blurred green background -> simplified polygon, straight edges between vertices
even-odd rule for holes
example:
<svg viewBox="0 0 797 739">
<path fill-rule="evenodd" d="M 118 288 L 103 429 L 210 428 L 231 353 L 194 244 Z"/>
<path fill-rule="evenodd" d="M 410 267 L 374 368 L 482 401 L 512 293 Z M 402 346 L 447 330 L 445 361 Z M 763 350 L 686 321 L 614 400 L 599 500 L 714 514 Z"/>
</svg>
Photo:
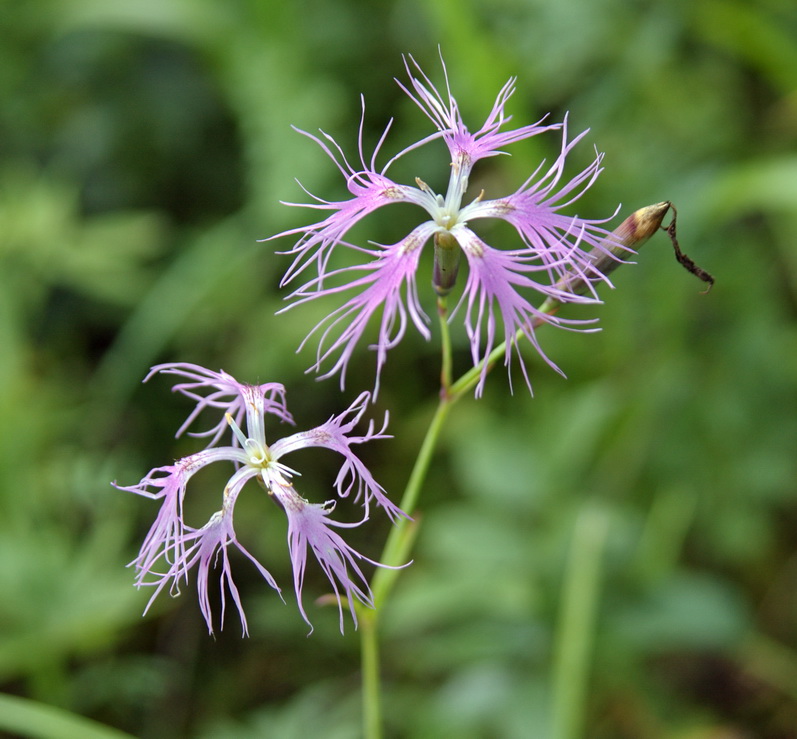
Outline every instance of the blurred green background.
<svg viewBox="0 0 797 739">
<path fill-rule="evenodd" d="M 568 642 L 562 600 L 591 525 L 606 526 L 604 543 L 592 553 L 596 608 L 581 630 L 587 655 L 584 736 L 599 739 L 797 737 L 797 391 L 797 6 L 790 0 L 636 0 L 305 0 L 274 2 L 52 0 L 2 4 L 0 88 L 0 676 L 3 692 L 82 714 L 140 737 L 356 737 L 359 733 L 359 660 L 357 632 L 338 633 L 336 611 L 312 604 L 326 589 L 318 572 L 310 572 L 305 595 L 316 630 L 310 639 L 294 605 L 283 517 L 265 505 L 235 515 L 239 537 L 275 575 L 287 597 L 284 605 L 242 557 L 233 561 L 252 636 L 242 641 L 237 619 L 209 638 L 191 588 L 141 617 L 148 593 L 135 591 L 128 568 L 158 505 L 112 489 L 109 480 L 132 485 L 148 470 L 197 448 L 172 435 L 190 407 L 170 393 L 167 379 L 139 382 L 156 361 L 191 361 L 255 382 L 282 381 L 300 429 L 319 424 L 371 384 L 374 357 L 361 345 L 345 393 L 303 374 L 313 352 L 294 353 L 301 336 L 334 305 L 311 305 L 274 318 L 285 294 L 278 287 L 290 241 L 259 243 L 255 240 L 309 221 L 314 213 L 278 204 L 306 200 L 293 178 L 330 200 L 345 194 L 339 174 L 313 143 L 289 128 L 325 129 L 354 155 L 361 94 L 367 99 L 366 141 L 373 144 L 390 116 L 396 119 L 385 155 L 430 132 L 428 123 L 391 78 L 404 78 L 400 53 L 411 53 L 440 84 L 439 44 L 466 122 L 478 129 L 505 79 L 517 75 L 519 90 L 508 106 L 517 125 L 570 112 L 571 131 L 592 130 L 572 158 L 571 174 L 591 160 L 593 146 L 606 153 L 604 174 L 578 205 L 578 214 L 595 218 L 669 199 L 678 206 L 680 245 L 718 281 L 711 294 L 677 265 L 665 234 L 657 235 L 605 294 L 600 334 L 542 331 L 542 346 L 569 376 L 565 381 L 528 352 L 535 393 L 529 398 L 517 372 L 512 396 L 502 369 L 491 375 L 484 398 L 457 406 L 422 498 L 415 564 L 401 577 L 383 619 L 385 710 L 389 737 L 549 737 L 551 704 L 578 679 L 554 668 Z M 398 500 L 436 399 L 438 347 L 411 336 L 389 358 L 376 414 L 389 408 L 393 438 L 362 449 L 376 476 Z M 558 144 L 554 136 L 525 144 L 478 170 L 491 197 L 514 190 Z M 395 174 L 445 187 L 446 159 L 432 147 L 401 162 Z M 398 209 L 377 213 L 360 237 L 384 242 L 417 223 L 418 212 Z M 302 459 L 304 495 L 321 502 L 335 473 L 328 458 Z M 365 554 L 378 557 L 388 526 L 377 515 L 355 538 Z M 462 325 L 454 323 L 458 368 L 468 366 Z"/>
</svg>

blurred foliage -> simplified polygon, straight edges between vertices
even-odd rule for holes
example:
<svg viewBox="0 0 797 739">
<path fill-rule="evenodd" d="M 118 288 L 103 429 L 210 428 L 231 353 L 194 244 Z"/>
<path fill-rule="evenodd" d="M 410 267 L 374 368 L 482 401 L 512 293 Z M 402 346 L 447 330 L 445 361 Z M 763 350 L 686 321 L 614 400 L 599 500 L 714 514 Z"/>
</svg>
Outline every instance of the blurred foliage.
<svg viewBox="0 0 797 739">
<path fill-rule="evenodd" d="M 255 242 L 311 217 L 278 202 L 304 199 L 294 180 L 330 199 L 343 192 L 338 173 L 312 143 L 289 128 L 325 129 L 353 152 L 362 92 L 367 102 L 366 139 L 374 143 L 390 116 L 396 118 L 386 155 L 429 132 L 427 123 L 391 79 L 403 76 L 400 53 L 413 53 L 432 78 L 440 82 L 439 43 L 465 119 L 478 126 L 507 77 L 518 76 L 518 91 L 509 106 L 518 124 L 568 112 L 571 130 L 592 129 L 571 167 L 588 162 L 593 144 L 606 153 L 604 174 L 578 206 L 581 215 L 598 217 L 667 199 L 678 205 L 680 244 L 718 280 L 710 295 L 675 263 L 663 234 L 643 249 L 636 266 L 620 269 L 600 313 L 599 334 L 543 333 L 543 346 L 568 375 L 566 381 L 532 358 L 533 399 L 495 371 L 483 400 L 459 405 L 423 495 L 418 548 L 385 613 L 384 677 L 390 736 L 548 737 L 552 663 L 571 536 L 583 507 L 596 505 L 609 519 L 588 687 L 586 736 L 598 739 L 793 737 L 797 726 L 797 326 L 797 9 L 791 0 L 679 0 L 667 3 L 624 0 L 365 0 L 100 2 L 93 0 L 3 3 L 0 127 L 0 667 L 3 690 L 99 720 L 140 737 L 358 736 L 359 660 L 356 632 L 339 636 L 334 609 L 314 609 L 311 639 L 292 602 L 284 527 L 264 510 L 238 518 L 240 539 L 263 559 L 287 592 L 284 606 L 244 561 L 235 569 L 253 637 L 242 641 L 233 621 L 214 639 L 207 636 L 191 591 L 140 616 L 147 594 L 135 592 L 127 569 L 156 506 L 112 490 L 110 479 L 127 484 L 194 447 L 171 436 L 188 410 L 161 380 L 139 386 L 150 364 L 191 360 L 250 381 L 282 381 L 300 427 L 323 422 L 371 382 L 374 358 L 362 346 L 342 399 L 335 380 L 319 384 L 303 374 L 312 352 L 293 353 L 301 337 L 331 306 L 308 306 L 277 317 L 286 242 Z M 379 406 L 390 410 L 393 439 L 364 450 L 374 472 L 397 500 L 436 398 L 437 350 L 413 336 L 390 356 Z M 479 172 L 490 193 L 513 190 L 557 143 L 534 140 Z M 422 155 L 400 162 L 396 171 L 442 187 L 446 160 Z M 361 238 L 382 240 L 406 227 L 397 212 L 376 215 Z M 375 519 L 359 544 L 376 558 L 388 525 Z M 324 580 L 313 573 L 307 600 L 324 593 Z M 466 368 L 465 337 L 457 335 L 457 357 Z"/>
</svg>

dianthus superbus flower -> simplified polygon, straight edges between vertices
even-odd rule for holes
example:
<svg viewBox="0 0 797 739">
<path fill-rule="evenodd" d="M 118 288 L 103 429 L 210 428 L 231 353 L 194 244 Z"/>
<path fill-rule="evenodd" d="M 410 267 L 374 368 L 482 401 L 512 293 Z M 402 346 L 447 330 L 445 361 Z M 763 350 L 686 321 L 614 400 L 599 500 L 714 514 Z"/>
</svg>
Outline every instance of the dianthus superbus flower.
<svg viewBox="0 0 797 739">
<path fill-rule="evenodd" d="M 326 296 L 348 295 L 346 301 L 317 324 L 305 341 L 314 335 L 320 336 L 313 370 L 322 372 L 322 365 L 331 362 L 323 377 L 339 372 L 343 388 L 346 368 L 371 316 L 383 309 L 375 349 L 377 356 L 376 390 L 388 350 L 400 342 L 410 321 L 427 340 L 431 332 L 418 294 L 417 273 L 421 249 L 432 241 L 435 255 L 432 283 L 438 295 L 446 295 L 456 283 L 460 256 L 464 253 L 469 271 L 457 309 L 463 314 L 474 365 L 484 364 L 476 392 L 481 394 L 488 369 L 484 361 L 499 341 L 507 341 L 506 364 L 510 363 L 519 330 L 553 368 L 557 368 L 542 352 L 534 332 L 540 322 L 576 327 L 593 321 L 565 320 L 538 310 L 531 301 L 549 297 L 562 302 L 599 302 L 593 287 L 587 296 L 561 289 L 564 276 L 589 278 L 589 286 L 604 278 L 587 252 L 594 249 L 611 254 L 612 235 L 601 226 L 606 220 L 589 220 L 564 213 L 593 183 L 601 170 L 602 154 L 570 180 L 563 180 L 566 157 L 587 131 L 570 139 L 566 122 L 545 125 L 544 121 L 511 129 L 505 107 L 514 90 L 514 78 L 505 83 L 483 125 L 474 133 L 465 126 L 447 80 L 444 93 L 435 88 L 411 56 L 404 60 L 410 85 L 398 84 L 434 124 L 435 132 L 394 156 L 381 170 L 375 162 L 390 127 L 390 122 L 370 158 L 366 159 L 363 144 L 364 103 L 359 133 L 358 160 L 352 165 L 333 138 L 321 131 L 321 137 L 299 131 L 319 144 L 344 175 L 351 198 L 332 202 L 313 196 L 315 202 L 301 205 L 329 213 L 320 221 L 273 236 L 301 235 L 289 253 L 295 257 L 282 282 L 287 284 L 312 267 L 316 273 L 290 295 L 292 306 Z M 476 162 L 502 153 L 505 146 L 539 134 L 554 132 L 561 137 L 560 153 L 549 167 L 541 164 L 515 192 L 491 200 L 484 191 L 465 199 L 471 173 Z M 419 205 L 428 217 L 395 244 L 354 245 L 346 240 L 352 227 L 373 211 L 398 202 Z M 398 157 L 441 138 L 451 155 L 446 195 L 439 194 L 418 178 L 415 185 L 398 184 L 386 175 L 388 168 Z M 505 220 L 517 231 L 518 243 L 513 249 L 498 249 L 486 243 L 471 227 L 475 221 L 490 218 Z M 337 269 L 330 268 L 330 256 L 338 246 L 358 251 L 369 261 Z M 521 369 L 529 385 L 523 358 L 518 353 Z M 500 314 L 503 330 L 496 325 Z"/>
<path fill-rule="evenodd" d="M 393 521 L 406 515 L 390 501 L 353 449 L 358 444 L 386 437 L 387 416 L 380 429 L 371 420 L 364 435 L 354 435 L 353 429 L 363 416 L 370 400 L 369 392 L 361 394 L 347 410 L 315 428 L 271 442 L 266 437 L 267 415 L 293 423 L 285 404 L 285 389 L 278 383 L 250 385 L 240 383 L 225 372 L 214 372 L 193 364 L 168 364 L 155 366 L 146 379 L 158 372 L 187 378 L 172 388 L 197 401 L 197 406 L 177 433 L 179 437 L 203 409 L 214 409 L 222 413 L 221 422 L 196 436 L 212 436 L 209 447 L 167 466 L 152 469 L 137 485 L 116 487 L 161 501 L 161 508 L 134 562 L 137 586 L 155 588 L 146 609 L 166 586 L 174 596 L 196 567 L 199 604 L 210 632 L 213 628 L 208 586 L 212 568 L 221 567 L 221 620 L 223 624 L 227 591 L 238 609 L 244 634 L 248 629 L 240 596 L 233 579 L 229 552 L 231 544 L 251 560 L 269 585 L 280 593 L 280 589 L 271 574 L 237 540 L 233 523 L 234 506 L 248 481 L 255 480 L 287 515 L 289 552 L 293 566 L 295 591 L 301 616 L 310 624 L 301 599 L 308 548 L 319 562 L 338 599 L 341 631 L 343 627 L 343 599 L 347 602 L 356 626 L 355 599 L 368 606 L 373 606 L 370 588 L 359 563 L 363 561 L 383 567 L 351 548 L 338 532 L 367 521 L 372 501 L 377 503 Z M 346 523 L 331 519 L 335 499 L 319 504 L 309 502 L 294 488 L 293 479 L 298 473 L 282 461 L 294 450 L 322 447 L 338 453 L 343 460 L 334 485 L 338 499 L 350 496 L 363 507 L 362 521 Z M 220 507 L 202 527 L 194 527 L 185 522 L 184 503 L 189 483 L 198 471 L 217 461 L 232 463 L 231 475 L 223 490 Z M 230 446 L 215 446 L 227 428 L 232 433 Z"/>
</svg>

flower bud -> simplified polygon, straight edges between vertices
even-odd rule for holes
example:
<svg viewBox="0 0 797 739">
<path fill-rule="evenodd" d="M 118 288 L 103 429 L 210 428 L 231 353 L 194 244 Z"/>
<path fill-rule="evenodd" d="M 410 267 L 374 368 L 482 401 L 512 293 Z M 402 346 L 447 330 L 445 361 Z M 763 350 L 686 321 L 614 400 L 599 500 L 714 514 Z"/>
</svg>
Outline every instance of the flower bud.
<svg viewBox="0 0 797 739">
<path fill-rule="evenodd" d="M 688 256 L 681 251 L 676 236 L 676 210 L 670 201 L 664 201 L 639 209 L 626 218 L 615 230 L 588 253 L 591 274 L 569 275 L 561 279 L 556 285 L 558 289 L 578 295 L 583 294 L 589 290 L 589 285 L 600 281 L 624 262 L 625 255 L 639 250 L 658 229 L 663 228 L 670 236 L 677 261 L 687 270 L 709 285 L 705 293 L 713 286 L 714 278 L 707 272 L 694 263 Z M 673 213 L 672 221 L 666 228 L 662 226 L 662 221 L 670 208 Z"/>
<path fill-rule="evenodd" d="M 462 251 L 457 241 L 449 232 L 439 232 L 434 234 L 434 248 L 433 287 L 438 296 L 445 297 L 455 285 Z"/>
<path fill-rule="evenodd" d="M 665 215 L 672 205 L 668 200 L 639 209 L 626 218 L 615 230 L 588 253 L 593 270 L 592 275 L 577 276 L 566 276 L 559 281 L 556 288 L 578 295 L 588 292 L 588 283 L 599 281 L 623 263 L 624 258 L 631 251 L 637 251 L 660 228 Z"/>
</svg>

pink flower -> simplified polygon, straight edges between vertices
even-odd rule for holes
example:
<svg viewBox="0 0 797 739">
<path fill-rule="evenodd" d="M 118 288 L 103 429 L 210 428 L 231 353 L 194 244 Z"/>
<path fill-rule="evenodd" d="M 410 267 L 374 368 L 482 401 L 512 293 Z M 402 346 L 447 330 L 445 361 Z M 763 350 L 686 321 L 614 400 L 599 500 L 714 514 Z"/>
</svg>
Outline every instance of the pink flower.
<svg viewBox="0 0 797 739">
<path fill-rule="evenodd" d="M 175 385 L 174 389 L 197 401 L 197 407 L 177 434 L 182 433 L 204 408 L 222 410 L 225 421 L 196 436 L 212 436 L 211 445 L 219 441 L 226 425 L 232 432 L 231 446 L 209 447 L 169 465 L 153 469 L 136 485 L 117 488 L 162 501 L 160 510 L 134 562 L 137 586 L 155 588 L 146 609 L 167 585 L 172 595 L 179 595 L 181 583 L 187 582 L 190 571 L 196 566 L 200 607 L 209 631 L 213 631 L 208 585 L 212 568 L 221 565 L 221 620 L 223 624 L 227 590 L 238 610 L 244 634 L 249 631 L 240 597 L 232 576 L 229 548 L 232 544 L 253 562 L 271 588 L 281 591 L 271 574 L 238 542 L 233 525 L 233 511 L 239 496 L 248 481 L 256 479 L 287 515 L 289 551 L 294 572 L 294 586 L 301 615 L 310 624 L 301 600 L 308 547 L 317 559 L 337 596 L 343 631 L 343 598 L 347 601 L 356 625 L 355 599 L 368 606 L 373 606 L 370 588 L 357 560 L 383 566 L 350 548 L 335 530 L 357 526 L 367 521 L 372 501 L 384 509 L 393 521 L 405 514 L 387 498 L 386 494 L 352 448 L 364 442 L 386 438 L 387 417 L 379 430 L 371 420 L 363 436 L 351 433 L 364 414 L 371 396 L 363 392 L 347 410 L 310 431 L 296 433 L 269 444 L 266 439 L 266 414 L 272 414 L 284 421 L 292 422 L 284 403 L 284 387 L 273 382 L 256 386 L 241 384 L 224 372 L 216 373 L 192 364 L 157 365 L 147 377 L 157 372 L 186 376 L 192 382 Z M 338 498 L 352 497 L 364 507 L 362 521 L 345 523 L 329 518 L 336 502 L 310 503 L 296 491 L 291 479 L 299 474 L 281 460 L 292 451 L 319 446 L 339 453 L 343 459 L 334 487 Z M 192 476 L 207 465 L 220 461 L 232 462 L 234 469 L 222 493 L 221 507 L 203 527 L 195 528 L 184 521 L 184 499 Z"/>
<path fill-rule="evenodd" d="M 377 355 L 375 393 L 388 350 L 401 340 L 410 321 L 425 338 L 430 338 L 429 320 L 420 303 L 416 278 L 421 250 L 432 239 L 436 255 L 432 283 L 439 296 L 447 294 L 456 282 L 460 256 L 464 253 L 470 272 L 458 306 L 464 306 L 464 319 L 474 365 L 482 364 L 499 341 L 506 340 L 508 367 L 519 330 L 551 366 L 560 371 L 544 354 L 535 337 L 535 326 L 542 322 L 563 326 L 580 326 L 594 321 L 560 319 L 535 307 L 530 299 L 553 298 L 562 302 L 598 303 L 594 288 L 588 297 L 564 290 L 557 282 L 567 274 L 589 275 L 591 284 L 604 278 L 587 253 L 594 248 L 608 254 L 613 241 L 600 220 L 588 220 L 561 212 L 576 201 L 593 183 L 601 171 L 602 154 L 571 180 L 562 182 L 566 157 L 587 131 L 569 140 L 567 122 L 543 125 L 543 121 L 517 128 L 506 128 L 511 118 L 504 109 L 514 90 L 514 78 L 505 83 L 482 127 L 473 134 L 465 126 L 445 75 L 445 93 L 438 92 L 411 56 L 404 59 L 410 85 L 398 84 L 434 124 L 436 131 L 397 154 L 379 171 L 375 162 L 390 127 L 389 123 L 368 162 L 363 147 L 364 103 L 358 138 L 358 162 L 351 164 L 338 144 L 322 131 L 320 137 L 299 131 L 319 144 L 345 177 L 351 198 L 333 202 L 312 196 L 315 202 L 300 205 L 328 213 L 320 221 L 272 236 L 301 236 L 289 253 L 295 257 L 282 282 L 287 284 L 312 267 L 316 274 L 290 294 L 291 307 L 326 296 L 349 293 L 347 300 L 314 327 L 302 345 L 313 335 L 319 335 L 316 359 L 311 369 L 319 373 L 327 362 L 333 363 L 321 377 L 339 373 L 343 388 L 346 369 L 371 317 L 382 308 L 375 350 Z M 547 169 L 543 162 L 514 193 L 490 200 L 483 191 L 466 203 L 465 198 L 472 169 L 479 160 L 505 153 L 502 147 L 536 135 L 560 130 L 562 150 Z M 398 202 L 421 206 L 428 218 L 395 243 L 357 246 L 346 240 L 351 229 L 372 211 Z M 441 138 L 451 154 L 446 195 L 439 194 L 418 178 L 415 185 L 398 184 L 385 174 L 395 159 Z M 516 248 L 501 251 L 485 243 L 471 227 L 474 221 L 491 217 L 512 224 L 519 238 Z M 330 257 L 338 245 L 367 256 L 367 263 L 334 269 L 329 266 Z M 488 370 L 484 363 L 476 393 L 481 395 Z M 529 383 L 522 357 L 517 353 L 524 376 Z M 502 333 L 496 323 L 499 314 L 503 325 Z"/>
</svg>

